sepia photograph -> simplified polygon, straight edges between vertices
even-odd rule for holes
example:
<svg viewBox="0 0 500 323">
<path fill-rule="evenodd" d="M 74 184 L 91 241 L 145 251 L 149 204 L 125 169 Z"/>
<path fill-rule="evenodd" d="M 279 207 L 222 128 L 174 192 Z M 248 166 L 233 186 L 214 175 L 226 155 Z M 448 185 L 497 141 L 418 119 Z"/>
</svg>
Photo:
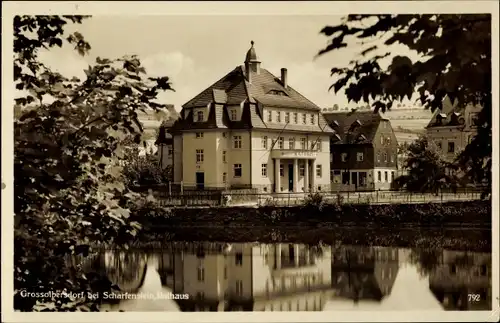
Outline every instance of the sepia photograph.
<svg viewBox="0 0 500 323">
<path fill-rule="evenodd" d="M 143 321 L 253 322 L 322 321 L 443 321 L 499 321 L 498 224 L 498 3 L 493 1 L 297 2 L 40 2 L 8 1 L 2 19 L 2 202 L 2 321 L 27 322 L 60 320 L 124 322 Z M 64 312 L 67 317 L 44 316 Z"/>
</svg>

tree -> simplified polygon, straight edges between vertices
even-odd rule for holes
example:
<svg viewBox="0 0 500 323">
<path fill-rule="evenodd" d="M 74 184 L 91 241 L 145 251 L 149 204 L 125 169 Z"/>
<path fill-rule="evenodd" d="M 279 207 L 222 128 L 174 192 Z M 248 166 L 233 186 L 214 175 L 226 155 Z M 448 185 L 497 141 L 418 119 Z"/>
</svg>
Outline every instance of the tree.
<svg viewBox="0 0 500 323">
<path fill-rule="evenodd" d="M 140 156 L 137 148 L 135 151 L 130 154 L 124 167 L 124 173 L 126 184 L 131 188 L 138 186 L 146 186 L 166 184 L 171 180 L 171 167 L 162 168 L 159 162 L 158 157 L 150 153 Z"/>
<path fill-rule="evenodd" d="M 424 107 L 433 111 L 441 108 L 443 99 L 447 97 L 464 107 L 470 104 L 481 104 L 483 108 L 479 116 L 478 133 L 455 162 L 473 182 L 487 184 L 487 193 L 491 192 L 492 111 L 491 36 L 491 14 L 428 14 L 426 15 L 349 15 L 338 25 L 324 27 L 321 32 L 331 39 L 328 45 L 317 54 L 322 55 L 348 46 L 347 39 L 361 41 L 360 57 L 351 61 L 348 67 L 333 67 L 330 73 L 338 78 L 331 87 L 336 92 L 344 89 L 349 101 L 370 103 L 375 111 L 390 109 L 395 101 L 401 101 L 405 98 L 412 99 L 418 92 L 417 99 Z M 378 48 L 373 42 L 384 38 L 385 46 L 398 43 L 419 54 L 422 58 L 414 62 L 406 56 L 395 56 L 387 68 L 382 67 L 382 60 L 389 56 L 389 52 L 370 57 L 366 56 Z"/>
<path fill-rule="evenodd" d="M 454 166 L 445 160 L 433 142 L 429 141 L 427 137 L 423 136 L 407 146 L 402 144 L 398 149 L 401 147 L 407 147 L 406 156 L 403 167 L 408 172 L 404 175 L 400 176 L 395 179 L 395 185 L 399 188 L 403 188 L 413 192 L 432 192 L 437 194 L 442 187 L 456 184 L 456 180 L 453 175 Z"/>
<path fill-rule="evenodd" d="M 130 137 L 136 142 L 141 142 L 142 128 L 136 113 L 147 109 L 162 110 L 164 106 L 155 102 L 158 92 L 172 89 L 168 77 L 148 78 L 138 58 L 134 56 L 115 59 L 97 58 L 95 65 L 87 67 L 85 80 L 71 79 L 53 71 L 38 60 L 39 50 L 71 44 L 83 56 L 92 48 L 80 33 L 64 35 L 64 27 L 70 23 L 78 24 L 90 17 L 76 16 L 15 16 L 14 21 L 14 80 L 20 96 L 16 99 L 14 127 L 14 166 L 15 256 L 14 260 L 15 282 L 14 307 L 19 310 L 96 310 L 99 300 L 52 297 L 22 297 L 19 291 L 38 292 L 79 292 L 109 288 L 96 276 L 84 275 L 79 269 L 67 265 L 66 256 L 88 253 L 93 243 L 125 243 L 135 236 L 140 225 L 129 217 L 140 207 L 141 198 L 124 186 L 121 163 L 126 151 L 125 140 Z"/>
</svg>

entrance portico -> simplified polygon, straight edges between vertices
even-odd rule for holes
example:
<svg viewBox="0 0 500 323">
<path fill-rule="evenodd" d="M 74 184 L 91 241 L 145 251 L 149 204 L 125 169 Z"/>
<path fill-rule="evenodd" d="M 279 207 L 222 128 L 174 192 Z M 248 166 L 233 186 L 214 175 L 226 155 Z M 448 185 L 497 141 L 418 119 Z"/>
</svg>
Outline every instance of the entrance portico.
<svg viewBox="0 0 500 323">
<path fill-rule="evenodd" d="M 283 191 L 292 192 L 303 192 L 314 191 L 315 183 L 316 152 L 312 151 L 296 150 L 279 150 L 273 152 L 272 157 L 274 161 L 275 170 L 274 173 L 274 192 L 278 193 Z M 302 183 L 302 187 L 298 184 Z M 282 176 L 284 182 L 282 182 Z"/>
</svg>

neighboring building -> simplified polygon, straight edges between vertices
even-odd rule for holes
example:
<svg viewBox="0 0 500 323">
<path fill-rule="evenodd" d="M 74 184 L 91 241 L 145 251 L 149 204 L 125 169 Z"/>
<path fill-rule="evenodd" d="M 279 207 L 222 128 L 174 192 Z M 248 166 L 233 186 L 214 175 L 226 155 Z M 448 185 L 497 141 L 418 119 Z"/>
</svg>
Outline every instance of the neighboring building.
<svg viewBox="0 0 500 323">
<path fill-rule="evenodd" d="M 442 153 L 445 160 L 452 161 L 471 141 L 477 133 L 477 127 L 476 122 L 482 107 L 478 105 L 468 105 L 465 107 L 458 105 L 457 103 L 453 104 L 447 96 L 443 101 L 442 109 L 436 111 L 426 128 L 426 133 L 429 139 L 435 142 L 436 146 Z"/>
<path fill-rule="evenodd" d="M 161 256 L 159 272 L 163 283 L 177 293 L 185 293 L 190 295 L 189 301 L 180 303 L 180 307 L 185 311 L 321 311 L 327 300 L 333 296 L 330 277 L 331 255 L 331 247 L 314 247 L 298 244 L 278 244 L 268 245 L 249 243 L 237 243 L 229 245 L 223 250 L 203 248 L 173 252 L 164 252 Z"/>
<path fill-rule="evenodd" d="M 159 128 L 158 135 L 155 145 L 157 146 L 157 154 L 158 160 L 162 168 L 167 168 L 165 167 L 173 166 L 173 142 L 172 135 L 168 131 L 173 125 L 177 119 L 177 118 L 172 117 L 162 123 Z"/>
<path fill-rule="evenodd" d="M 252 46 L 247 53 L 244 66 L 238 66 L 185 104 L 181 112 L 181 119 L 172 126 L 174 157 L 174 182 L 183 183 L 184 187 L 209 188 L 255 188 L 264 192 L 304 192 L 330 189 L 329 137 L 333 132 L 320 112 L 320 108 L 292 88 L 288 83 L 287 69 L 282 68 L 280 79 L 261 67 L 252 42 Z"/>
<path fill-rule="evenodd" d="M 389 120 L 385 119 L 378 113 L 371 111 L 358 111 L 354 110 L 349 112 L 324 113 L 324 116 L 335 133 L 331 138 L 330 150 L 331 154 L 330 162 L 332 190 L 367 190 L 390 189 L 392 183 L 396 176 L 398 167 L 397 160 L 397 140 Z"/>
<path fill-rule="evenodd" d="M 137 111 L 139 121 L 143 128 L 143 136 L 146 142 L 146 147 L 140 146 L 140 154 L 143 155 L 147 153 L 154 154 L 158 154 L 158 148 L 156 142 L 158 134 L 158 130 L 163 120 L 159 118 L 154 110 L 150 109 L 145 111 Z M 167 113 L 169 116 L 169 118 L 178 114 L 175 110 L 174 105 L 167 105 Z"/>
<path fill-rule="evenodd" d="M 492 263 L 491 253 L 465 252 L 445 250 L 435 269 L 431 271 L 429 279 L 429 287 L 438 300 L 442 303 L 445 309 L 450 310 L 491 310 L 492 302 L 492 277 L 491 275 Z"/>
<path fill-rule="evenodd" d="M 393 286 L 399 269 L 399 252 L 397 248 L 381 247 L 366 247 L 346 246 L 338 249 L 332 252 L 332 285 L 337 291 L 336 297 L 352 299 L 354 302 L 365 301 L 372 301 L 379 302 L 385 297 L 390 295 Z"/>
</svg>

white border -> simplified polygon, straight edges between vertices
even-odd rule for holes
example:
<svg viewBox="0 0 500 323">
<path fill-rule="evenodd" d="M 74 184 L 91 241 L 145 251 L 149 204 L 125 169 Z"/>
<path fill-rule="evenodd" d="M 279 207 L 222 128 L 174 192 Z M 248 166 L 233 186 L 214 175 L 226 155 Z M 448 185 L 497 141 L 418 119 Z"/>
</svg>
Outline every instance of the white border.
<svg viewBox="0 0 500 323">
<path fill-rule="evenodd" d="M 401 322 L 426 321 L 460 322 L 486 321 L 495 322 L 499 320 L 499 277 L 498 254 L 499 239 L 498 232 L 499 225 L 498 212 L 499 199 L 498 194 L 499 176 L 498 172 L 499 150 L 498 142 L 499 100 L 498 94 L 499 84 L 498 62 L 499 46 L 499 6 L 497 1 L 358 1 L 346 1 L 318 2 L 314 1 L 282 2 L 153 2 L 146 1 L 128 2 L 109 2 L 105 1 L 83 2 L 42 1 L 30 2 L 10 2 L 3 2 L 2 23 L 2 62 L 9 62 L 12 58 L 12 17 L 16 14 L 57 14 L 124 15 L 343 15 L 355 12 L 367 14 L 386 13 L 492 13 L 492 21 L 493 135 L 493 198 L 492 277 L 493 311 L 438 312 L 414 311 L 372 312 L 368 311 L 290 312 L 205 312 L 198 313 L 166 312 L 157 313 L 149 312 L 105 313 L 29 313 L 13 312 L 13 298 L 7 296 L 13 293 L 13 219 L 13 172 L 13 123 L 13 112 L 11 107 L 13 100 L 12 64 L 2 64 L 2 181 L 6 186 L 2 193 L 2 321 L 11 322 L 84 322 L 95 321 L 118 322 L 162 322 L 166 321 L 189 322 L 232 322 L 236 321 L 253 322 L 356 322 L 360 321 L 377 322 L 396 321 Z"/>
</svg>

